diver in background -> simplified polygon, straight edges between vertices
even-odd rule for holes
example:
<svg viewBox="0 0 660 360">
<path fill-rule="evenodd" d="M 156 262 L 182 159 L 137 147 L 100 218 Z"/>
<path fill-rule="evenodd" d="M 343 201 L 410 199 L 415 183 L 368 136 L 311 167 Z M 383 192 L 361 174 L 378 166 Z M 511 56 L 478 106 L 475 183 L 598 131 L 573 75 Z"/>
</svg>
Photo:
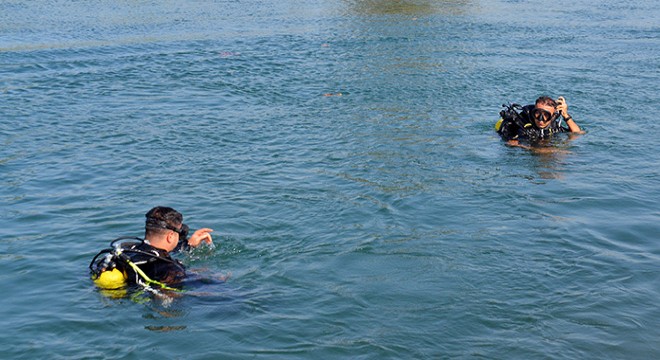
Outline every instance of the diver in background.
<svg viewBox="0 0 660 360">
<path fill-rule="evenodd" d="M 146 213 L 145 232 L 144 240 L 132 237 L 140 242 L 127 242 L 116 245 L 112 244 L 115 248 L 103 250 L 95 257 L 90 265 L 92 277 L 101 288 L 111 288 L 126 285 L 136 285 L 149 286 L 155 284 L 162 288 L 179 283 L 186 277 L 185 267 L 181 262 L 172 258 L 169 253 L 173 251 L 198 246 L 203 242 L 212 245 L 212 238 L 210 234 L 213 230 L 209 228 L 203 228 L 195 231 L 191 237 L 187 239 L 188 226 L 183 223 L 183 216 L 177 211 L 169 207 L 156 206 Z M 112 273 L 117 274 L 120 278 L 111 278 L 106 275 Z M 101 254 L 106 254 L 105 258 L 99 258 Z"/>
<path fill-rule="evenodd" d="M 556 101 L 547 96 L 541 96 L 536 100 L 534 105 L 528 105 L 524 107 L 514 104 L 509 106 L 500 112 L 502 119 L 496 126 L 497 131 L 509 146 L 516 146 L 529 149 L 530 146 L 522 145 L 519 140 L 523 140 L 531 144 L 537 143 L 540 140 L 550 138 L 553 134 L 562 132 L 581 133 L 583 132 L 568 112 L 568 106 L 566 100 L 561 95 Z M 562 126 L 560 116 L 568 127 Z"/>
</svg>

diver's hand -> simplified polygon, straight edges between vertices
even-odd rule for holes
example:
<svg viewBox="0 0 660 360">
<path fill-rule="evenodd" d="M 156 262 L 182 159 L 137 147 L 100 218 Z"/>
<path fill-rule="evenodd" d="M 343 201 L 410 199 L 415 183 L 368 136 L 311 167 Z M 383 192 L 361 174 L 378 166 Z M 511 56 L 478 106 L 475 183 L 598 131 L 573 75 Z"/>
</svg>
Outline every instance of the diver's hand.
<svg viewBox="0 0 660 360">
<path fill-rule="evenodd" d="M 557 104 L 558 104 L 556 108 L 560 113 L 569 128 L 570 132 L 575 133 L 583 134 L 584 133 L 579 126 L 568 113 L 568 106 L 564 97 L 559 96 L 557 100 Z"/>
<path fill-rule="evenodd" d="M 213 230 L 209 228 L 203 228 L 195 231 L 192 236 L 188 239 L 188 243 L 191 247 L 195 247 L 199 246 L 202 242 L 203 241 L 207 243 L 208 244 L 212 244 L 212 238 L 210 233 L 214 231 Z"/>
<path fill-rule="evenodd" d="M 571 117 L 568 113 L 568 106 L 566 101 L 564 97 L 560 96 L 559 96 L 557 100 L 557 108 L 556 106 L 557 111 L 559 111 L 561 116 L 565 119 Z"/>
<path fill-rule="evenodd" d="M 513 147 L 518 147 L 529 150 L 531 149 L 531 147 L 521 144 L 518 140 L 512 139 L 507 141 L 507 145 Z"/>
</svg>

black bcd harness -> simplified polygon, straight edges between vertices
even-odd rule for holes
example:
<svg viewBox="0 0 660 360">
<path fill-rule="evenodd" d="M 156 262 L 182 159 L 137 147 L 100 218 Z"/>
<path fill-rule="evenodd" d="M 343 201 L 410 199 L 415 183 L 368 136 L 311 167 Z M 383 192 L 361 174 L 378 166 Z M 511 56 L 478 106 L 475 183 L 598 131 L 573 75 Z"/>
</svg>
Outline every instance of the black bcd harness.
<svg viewBox="0 0 660 360">
<path fill-rule="evenodd" d="M 112 270 L 116 268 L 123 271 L 130 269 L 135 273 L 135 283 L 147 287 L 151 285 L 156 285 L 162 289 L 180 291 L 180 289 L 173 288 L 161 282 L 152 279 L 140 269 L 130 256 L 133 255 L 143 255 L 147 262 L 154 261 L 163 261 L 172 264 L 185 273 L 183 265 L 172 259 L 164 257 L 152 252 L 142 250 L 137 247 L 145 244 L 145 240 L 135 237 L 121 237 L 112 241 L 109 248 L 100 251 L 97 255 L 93 257 L 89 265 L 89 268 L 93 279 L 97 278 L 105 271 Z"/>
</svg>

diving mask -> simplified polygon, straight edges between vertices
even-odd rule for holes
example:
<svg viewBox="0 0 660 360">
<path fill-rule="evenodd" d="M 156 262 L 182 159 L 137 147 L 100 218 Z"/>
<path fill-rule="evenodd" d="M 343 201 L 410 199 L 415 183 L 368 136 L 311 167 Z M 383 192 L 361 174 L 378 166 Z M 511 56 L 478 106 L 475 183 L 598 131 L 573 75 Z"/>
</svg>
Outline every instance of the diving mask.
<svg viewBox="0 0 660 360">
<path fill-rule="evenodd" d="M 533 119 L 538 122 L 548 122 L 548 123 L 555 120 L 559 117 L 559 113 L 558 112 L 552 113 L 544 109 L 538 108 L 533 108 L 530 113 Z"/>
<path fill-rule="evenodd" d="M 166 229 L 171 230 L 179 234 L 179 240 L 186 240 L 189 232 L 189 229 L 188 225 L 182 223 L 181 226 L 177 228 L 169 224 L 165 221 L 153 218 L 147 218 L 146 225 L 147 228 L 155 228 Z"/>
</svg>

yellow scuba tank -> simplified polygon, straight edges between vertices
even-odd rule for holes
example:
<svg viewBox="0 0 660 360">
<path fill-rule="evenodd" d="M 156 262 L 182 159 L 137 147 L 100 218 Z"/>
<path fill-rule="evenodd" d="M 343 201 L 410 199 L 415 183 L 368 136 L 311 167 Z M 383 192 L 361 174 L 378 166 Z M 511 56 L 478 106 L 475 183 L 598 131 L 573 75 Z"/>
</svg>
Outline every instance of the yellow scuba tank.
<svg viewBox="0 0 660 360">
<path fill-rule="evenodd" d="M 495 130 L 499 132 L 502 124 L 503 120 L 501 117 L 496 123 L 495 126 Z"/>
<path fill-rule="evenodd" d="M 127 277 L 125 273 L 116 268 L 111 269 L 113 270 L 106 270 L 102 272 L 97 276 L 92 275 L 92 279 L 99 288 L 108 290 L 111 289 L 118 289 L 127 286 Z"/>
</svg>

